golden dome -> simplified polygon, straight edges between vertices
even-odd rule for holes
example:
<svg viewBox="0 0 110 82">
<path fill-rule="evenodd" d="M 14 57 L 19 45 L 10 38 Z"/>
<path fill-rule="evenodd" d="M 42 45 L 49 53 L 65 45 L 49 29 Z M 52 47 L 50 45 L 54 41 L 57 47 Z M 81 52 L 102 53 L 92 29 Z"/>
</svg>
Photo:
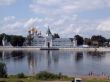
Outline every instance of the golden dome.
<svg viewBox="0 0 110 82">
<path fill-rule="evenodd" d="M 35 27 L 31 27 L 30 29 L 29 27 L 28 33 L 30 33 L 35 34 L 33 33 L 38 33 L 38 31 Z"/>
</svg>

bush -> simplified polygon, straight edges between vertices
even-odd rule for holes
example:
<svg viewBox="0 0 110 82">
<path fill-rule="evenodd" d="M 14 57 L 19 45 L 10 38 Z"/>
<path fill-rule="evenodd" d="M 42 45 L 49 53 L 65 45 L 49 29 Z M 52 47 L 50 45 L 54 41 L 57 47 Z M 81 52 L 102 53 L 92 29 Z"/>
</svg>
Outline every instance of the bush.
<svg viewBox="0 0 110 82">
<path fill-rule="evenodd" d="M 19 78 L 25 78 L 25 77 L 24 73 L 20 73 L 16 75 L 18 79 Z"/>
<path fill-rule="evenodd" d="M 41 72 L 36 75 L 36 79 L 41 80 L 54 80 L 59 79 L 59 75 L 46 72 L 47 71 L 43 71 Z"/>
<path fill-rule="evenodd" d="M 16 82 L 23 82 L 25 81 L 19 80 Z"/>
<path fill-rule="evenodd" d="M 7 73 L 6 64 L 5 63 L 1 63 L 0 61 L 0 78 L 6 78 L 7 77 Z"/>
<path fill-rule="evenodd" d="M 7 81 L 1 80 L 0 82 L 5 82 Z"/>
</svg>

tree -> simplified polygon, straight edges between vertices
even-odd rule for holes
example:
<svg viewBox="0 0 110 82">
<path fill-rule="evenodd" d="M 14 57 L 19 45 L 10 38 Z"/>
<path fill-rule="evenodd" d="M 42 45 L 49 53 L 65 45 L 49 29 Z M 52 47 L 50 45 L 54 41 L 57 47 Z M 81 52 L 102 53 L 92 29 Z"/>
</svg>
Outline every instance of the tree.
<svg viewBox="0 0 110 82">
<path fill-rule="evenodd" d="M 11 46 L 23 46 L 23 44 L 25 40 L 25 38 L 21 36 L 17 36 L 13 35 L 15 36 L 11 36 L 11 41 L 9 42 L 13 45 Z"/>
<path fill-rule="evenodd" d="M 98 42 L 98 46 L 103 46 L 106 41 L 106 38 L 100 35 L 93 35 L 91 38 L 92 43 L 94 41 Z"/>
<path fill-rule="evenodd" d="M 70 42 L 73 42 L 74 38 L 68 38 L 72 41 Z"/>
<path fill-rule="evenodd" d="M 2 40 L 3 38 L 0 34 L 0 46 L 2 46 Z"/>
<path fill-rule="evenodd" d="M 25 40 L 25 37 L 21 36 L 13 35 L 8 35 L 4 33 L 0 34 L 0 44 L 2 47 L 2 41 L 4 37 L 6 37 L 4 38 L 8 41 L 6 42 L 10 42 L 12 45 L 13 46 L 22 46 Z"/>
<path fill-rule="evenodd" d="M 2 40 L 4 37 L 5 36 L 6 38 L 6 34 L 5 33 L 1 33 L 3 34 L 0 34 L 0 46 L 2 46 Z"/>
<path fill-rule="evenodd" d="M 84 39 L 83 41 L 83 37 L 79 35 L 75 35 L 75 39 L 77 40 L 77 45 L 83 45 Z"/>
<path fill-rule="evenodd" d="M 85 38 L 84 40 L 84 44 L 91 46 L 92 44 L 92 43 L 90 38 Z"/>
<path fill-rule="evenodd" d="M 58 33 L 54 33 L 53 38 L 60 38 L 59 34 Z"/>
<path fill-rule="evenodd" d="M 5 63 L 1 63 L 0 61 L 0 78 L 6 78 L 7 76 L 7 71 Z"/>
</svg>

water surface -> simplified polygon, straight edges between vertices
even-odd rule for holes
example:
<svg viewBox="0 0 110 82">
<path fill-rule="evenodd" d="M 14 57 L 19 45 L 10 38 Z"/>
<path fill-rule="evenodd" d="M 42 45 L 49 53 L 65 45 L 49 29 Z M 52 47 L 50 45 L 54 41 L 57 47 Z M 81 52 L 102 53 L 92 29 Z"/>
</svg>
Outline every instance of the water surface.
<svg viewBox="0 0 110 82">
<path fill-rule="evenodd" d="M 23 72 L 24 73 L 28 75 L 36 74 L 37 73 L 41 71 L 48 71 L 54 73 L 58 73 L 60 72 L 66 75 L 81 75 L 88 74 L 90 72 L 94 72 L 95 74 L 99 74 L 103 73 L 107 75 L 110 75 L 110 52 L 85 52 L 69 51 L 70 50 L 63 51 L 57 50 L 59 51 L 0 51 L 0 61 L 5 62 L 7 67 L 8 74 L 15 74 Z"/>
</svg>

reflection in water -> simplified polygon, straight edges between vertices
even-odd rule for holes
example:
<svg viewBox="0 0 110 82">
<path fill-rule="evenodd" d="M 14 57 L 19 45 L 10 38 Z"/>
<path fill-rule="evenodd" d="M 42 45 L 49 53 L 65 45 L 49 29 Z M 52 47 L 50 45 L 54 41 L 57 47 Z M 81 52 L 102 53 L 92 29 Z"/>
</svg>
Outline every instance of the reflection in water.
<svg viewBox="0 0 110 82">
<path fill-rule="evenodd" d="M 28 52 L 27 58 L 28 62 L 28 66 L 30 71 L 30 74 L 35 74 L 35 70 L 34 69 L 36 65 L 36 60 L 33 54 L 31 53 L 33 52 Z"/>
<path fill-rule="evenodd" d="M 83 52 L 76 52 L 75 59 L 76 62 L 78 62 L 82 60 L 83 58 Z"/>
<path fill-rule="evenodd" d="M 10 52 L 6 51 L 2 51 L 1 53 L 0 51 L 0 60 L 7 61 L 12 60 L 16 61 L 20 61 L 21 60 L 25 57 L 23 52 L 21 51 L 14 51 Z"/>
<path fill-rule="evenodd" d="M 0 60 L 2 60 L 2 52 L 0 52 Z"/>
<path fill-rule="evenodd" d="M 59 61 L 59 55 L 61 54 L 56 53 L 56 55 L 54 51 L 53 53 L 54 53 L 52 56 L 52 60 L 53 60 L 55 65 L 57 65 Z"/>
<path fill-rule="evenodd" d="M 109 58 L 110 58 L 109 52 L 83 52 L 67 51 L 0 51 L 0 61 L 1 61 L 5 62 L 8 70 L 9 75 L 10 74 L 16 74 L 22 72 L 24 72 L 26 74 L 34 74 L 39 72 L 40 71 L 49 71 L 57 73 L 62 72 L 63 74 L 72 75 L 74 74 L 72 73 L 84 74 L 88 74 L 91 70 L 97 72 L 95 73 L 103 72 L 108 74 L 109 76 L 110 74 L 110 70 L 109 72 L 110 64 Z M 99 60 L 102 62 L 98 63 L 100 61 L 93 61 L 95 60 Z"/>
<path fill-rule="evenodd" d="M 48 51 L 46 51 L 47 59 L 48 71 L 50 67 L 51 69 L 51 61 L 52 63 L 51 58 L 52 52 Z"/>
<path fill-rule="evenodd" d="M 19 61 L 23 60 L 23 59 L 25 56 L 23 52 L 21 51 L 12 51 L 10 54 L 11 58 L 15 61 Z"/>
<path fill-rule="evenodd" d="M 96 51 L 92 52 L 87 52 L 87 56 L 89 56 L 94 59 L 98 59 L 97 60 L 105 57 L 105 52 L 101 52 Z"/>
</svg>

